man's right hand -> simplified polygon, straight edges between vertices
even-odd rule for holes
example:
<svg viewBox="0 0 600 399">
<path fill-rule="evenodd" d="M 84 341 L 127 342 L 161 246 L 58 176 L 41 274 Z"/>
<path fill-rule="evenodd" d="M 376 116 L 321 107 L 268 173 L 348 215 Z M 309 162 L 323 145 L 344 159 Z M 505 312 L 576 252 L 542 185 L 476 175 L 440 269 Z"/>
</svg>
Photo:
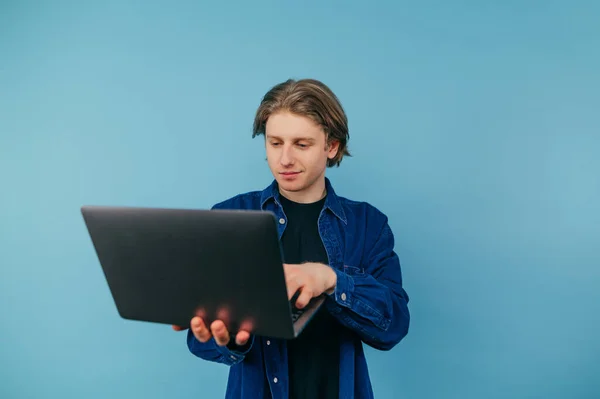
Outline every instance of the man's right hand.
<svg viewBox="0 0 600 399">
<path fill-rule="evenodd" d="M 210 325 L 210 329 L 206 326 L 202 318 L 198 317 L 193 317 L 190 324 L 191 329 L 196 339 L 201 342 L 204 343 L 208 341 L 213 337 L 215 338 L 215 342 L 219 345 L 224 346 L 229 344 L 231 339 L 230 335 L 226 327 L 224 322 L 220 320 L 216 320 Z M 235 337 L 235 341 L 236 345 L 241 346 L 245 345 L 248 341 L 250 337 L 250 333 L 244 330 L 240 330 Z M 186 329 L 179 326 L 173 326 L 173 330 L 180 331 Z"/>
</svg>

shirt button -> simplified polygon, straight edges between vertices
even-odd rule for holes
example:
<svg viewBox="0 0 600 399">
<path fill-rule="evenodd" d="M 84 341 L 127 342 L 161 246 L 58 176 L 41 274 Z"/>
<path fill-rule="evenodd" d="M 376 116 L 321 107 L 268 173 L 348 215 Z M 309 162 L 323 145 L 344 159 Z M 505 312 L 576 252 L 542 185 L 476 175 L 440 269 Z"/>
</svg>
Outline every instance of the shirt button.
<svg viewBox="0 0 600 399">
<path fill-rule="evenodd" d="M 233 360 L 234 360 L 237 358 L 233 355 L 232 355 L 229 357 Z"/>
<path fill-rule="evenodd" d="M 342 293 L 341 296 L 342 301 L 346 301 L 347 296 L 346 295 L 345 293 Z"/>
<path fill-rule="evenodd" d="M 278 378 L 276 377 L 273 379 L 274 383 L 277 383 L 278 382 Z"/>
<path fill-rule="evenodd" d="M 266 344 L 267 342 L 267 346 L 268 345 L 272 344 L 270 342 L 270 340 L 267 340 Z"/>
<path fill-rule="evenodd" d="M 279 221 L 280 224 L 285 224 L 285 219 L 284 218 L 280 218 Z"/>
</svg>

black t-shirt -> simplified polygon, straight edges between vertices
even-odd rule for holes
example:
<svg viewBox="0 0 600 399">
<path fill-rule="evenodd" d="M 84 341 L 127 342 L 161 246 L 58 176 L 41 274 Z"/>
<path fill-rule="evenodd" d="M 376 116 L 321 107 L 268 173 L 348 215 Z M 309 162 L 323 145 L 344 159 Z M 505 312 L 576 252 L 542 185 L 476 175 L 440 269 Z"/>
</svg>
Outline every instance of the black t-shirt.
<svg viewBox="0 0 600 399">
<path fill-rule="evenodd" d="M 339 378 L 339 338 L 341 326 L 323 306 L 305 328 L 299 337 L 287 342 L 288 356 L 290 399 L 323 399 L 338 398 Z M 329 264 L 327 254 L 318 230 L 318 218 L 326 199 L 311 204 L 304 204 L 293 202 L 281 196 L 281 200 L 287 219 L 287 225 L 282 238 L 282 244 L 285 264 L 300 264 L 306 262 L 315 262 Z"/>
</svg>

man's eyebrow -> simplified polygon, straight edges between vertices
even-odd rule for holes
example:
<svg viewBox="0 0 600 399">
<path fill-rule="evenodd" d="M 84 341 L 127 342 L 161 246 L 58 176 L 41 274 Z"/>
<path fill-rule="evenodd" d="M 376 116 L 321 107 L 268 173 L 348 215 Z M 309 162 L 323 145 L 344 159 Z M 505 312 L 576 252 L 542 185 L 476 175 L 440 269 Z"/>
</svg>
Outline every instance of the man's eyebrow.
<svg viewBox="0 0 600 399">
<path fill-rule="evenodd" d="M 313 143 L 316 141 L 314 138 L 310 137 L 298 137 L 294 138 L 294 141 L 307 141 Z M 279 136 L 273 135 L 266 135 L 267 138 L 270 139 L 282 140 Z"/>
</svg>

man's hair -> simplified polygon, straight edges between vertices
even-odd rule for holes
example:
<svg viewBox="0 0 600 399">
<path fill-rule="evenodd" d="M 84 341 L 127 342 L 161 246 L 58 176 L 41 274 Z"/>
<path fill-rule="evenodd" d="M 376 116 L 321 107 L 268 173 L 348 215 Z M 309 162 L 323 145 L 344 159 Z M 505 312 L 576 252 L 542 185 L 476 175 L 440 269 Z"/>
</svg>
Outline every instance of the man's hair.
<svg viewBox="0 0 600 399">
<path fill-rule="evenodd" d="M 326 136 L 327 145 L 334 141 L 339 141 L 338 152 L 334 158 L 327 161 L 327 167 L 339 166 L 344 156 L 351 156 L 348 150 L 348 144 L 349 136 L 347 116 L 339 100 L 329 87 L 317 80 L 311 79 L 294 80 L 290 79 L 272 87 L 263 98 L 256 113 L 253 128 L 253 137 L 261 134 L 265 134 L 266 124 L 269 117 L 276 112 L 287 111 L 300 116 L 308 117 L 323 128 Z"/>
</svg>

